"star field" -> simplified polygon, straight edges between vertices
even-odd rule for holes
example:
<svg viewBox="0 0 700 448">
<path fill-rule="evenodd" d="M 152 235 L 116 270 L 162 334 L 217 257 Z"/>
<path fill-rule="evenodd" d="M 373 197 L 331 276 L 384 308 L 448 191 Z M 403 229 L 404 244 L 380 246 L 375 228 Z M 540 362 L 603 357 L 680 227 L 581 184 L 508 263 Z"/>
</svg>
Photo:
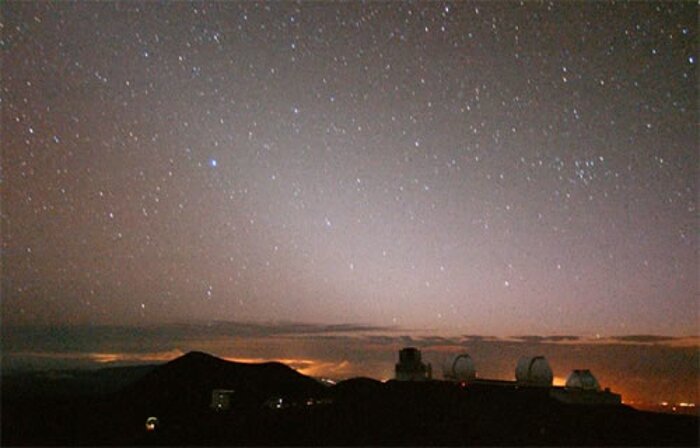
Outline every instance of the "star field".
<svg viewBox="0 0 700 448">
<path fill-rule="evenodd" d="M 692 334 L 698 324 L 697 152 L 697 5 L 689 2 L 588 3 L 544 2 L 175 2 L 48 3 L 7 2 L 2 5 L 2 317 L 9 324 L 143 324 L 180 321 L 223 320 L 353 323 L 484 334 Z"/>
</svg>

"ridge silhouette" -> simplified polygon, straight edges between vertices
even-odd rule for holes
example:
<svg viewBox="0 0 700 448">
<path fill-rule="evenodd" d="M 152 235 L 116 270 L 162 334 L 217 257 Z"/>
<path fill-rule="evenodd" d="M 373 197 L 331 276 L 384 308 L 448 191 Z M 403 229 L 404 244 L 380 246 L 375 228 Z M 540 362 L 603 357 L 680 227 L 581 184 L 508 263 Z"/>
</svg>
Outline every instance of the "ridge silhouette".
<svg viewBox="0 0 700 448">
<path fill-rule="evenodd" d="M 162 365 L 133 367 L 138 374 L 130 384 L 114 392 L 105 384 L 104 393 L 51 395 L 51 391 L 68 384 L 45 377 L 28 377 L 24 381 L 2 381 L 2 445 L 269 445 L 443 445 L 495 445 L 698 446 L 698 417 L 643 412 L 624 406 L 564 404 L 550 397 L 545 388 L 506 388 L 495 385 L 466 386 L 444 381 L 402 382 L 393 380 L 382 382 L 368 378 L 352 378 L 329 387 L 281 363 L 273 362 L 250 364 L 228 361 L 200 352 L 191 352 Z M 212 392 L 217 389 L 233 390 L 230 408 L 219 412 L 211 408 Z M 155 430 L 147 431 L 146 420 L 154 416 L 158 422 Z M 93 372 L 91 377 L 114 380 L 114 376 Z M 112 372 L 126 376 L 131 367 Z M 79 390 L 77 382 L 70 390 Z"/>
</svg>

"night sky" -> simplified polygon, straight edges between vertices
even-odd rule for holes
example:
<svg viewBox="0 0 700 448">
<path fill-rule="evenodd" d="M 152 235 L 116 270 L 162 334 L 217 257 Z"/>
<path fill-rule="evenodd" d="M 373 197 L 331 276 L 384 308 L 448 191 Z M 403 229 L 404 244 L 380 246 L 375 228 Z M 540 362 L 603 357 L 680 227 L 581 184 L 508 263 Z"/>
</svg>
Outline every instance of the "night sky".
<svg viewBox="0 0 700 448">
<path fill-rule="evenodd" d="M 697 5 L 693 2 L 483 2 L 253 2 L 2 2 L 2 318 L 4 326 L 146 326 L 220 321 L 363 325 L 435 335 L 483 334 L 496 336 L 565 334 L 594 338 L 618 335 L 697 336 L 698 294 Z"/>
</svg>

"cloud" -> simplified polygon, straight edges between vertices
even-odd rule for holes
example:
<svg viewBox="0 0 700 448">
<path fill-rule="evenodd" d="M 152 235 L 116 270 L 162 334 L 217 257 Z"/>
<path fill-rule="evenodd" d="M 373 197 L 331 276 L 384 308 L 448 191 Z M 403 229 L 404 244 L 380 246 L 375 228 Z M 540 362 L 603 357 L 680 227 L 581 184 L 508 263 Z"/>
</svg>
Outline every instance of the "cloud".
<svg viewBox="0 0 700 448">
<path fill-rule="evenodd" d="M 464 335 L 452 337 L 424 335 L 414 332 L 406 335 L 406 330 L 395 327 L 360 324 L 316 324 L 289 322 L 259 322 L 206 321 L 193 323 L 170 323 L 141 327 L 119 326 L 73 326 L 51 327 L 29 326 L 9 328 L 2 327 L 3 354 L 26 353 L 159 353 L 211 347 L 216 346 L 224 349 L 235 341 L 247 341 L 261 351 L 275 344 L 280 348 L 284 340 L 297 339 L 301 342 L 313 340 L 315 346 L 322 341 L 336 351 L 344 345 L 353 346 L 363 345 L 363 350 L 381 351 L 388 347 L 392 350 L 407 346 L 447 351 L 464 350 L 471 351 L 483 346 L 513 347 L 517 351 L 524 351 L 523 344 L 534 346 L 566 344 L 584 345 L 617 344 L 646 346 L 653 344 L 680 346 L 698 346 L 698 337 L 681 338 L 661 335 L 626 335 L 604 338 L 588 339 L 573 335 L 523 335 L 507 338 L 479 335 Z"/>
<path fill-rule="evenodd" d="M 361 338 L 367 342 L 372 344 L 392 346 L 398 345 L 409 346 L 416 346 L 420 345 L 420 340 L 408 335 L 393 335 L 380 334 L 376 335 L 366 335 Z"/>
<path fill-rule="evenodd" d="M 20 370 L 44 370 L 55 369 L 104 367 L 114 365 L 156 364 L 166 362 L 184 355 L 183 351 L 175 349 L 161 352 L 15 352 L 3 354 L 3 373 Z"/>
<path fill-rule="evenodd" d="M 2 327 L 3 351 L 12 353 L 21 352 L 98 352 L 102 351 L 115 352 L 130 351 L 134 352 L 153 351 L 167 351 L 179 348 L 179 341 L 188 341 L 209 340 L 217 338 L 253 338 L 305 336 L 330 337 L 378 332 L 391 333 L 396 328 L 358 324 L 315 324 L 284 322 L 257 323 L 228 321 L 210 321 L 193 323 L 170 323 L 137 327 L 127 326 L 101 326 L 97 325 L 57 326 L 36 326 Z"/>
<path fill-rule="evenodd" d="M 581 337 L 570 335 L 558 335 L 548 336 L 528 335 L 523 336 L 514 336 L 511 338 L 519 341 L 533 343 L 563 342 L 570 342 L 579 341 Z"/>
<path fill-rule="evenodd" d="M 419 338 L 421 345 L 446 345 L 459 344 L 459 340 L 455 339 L 448 338 L 436 336 L 424 336 Z"/>
<path fill-rule="evenodd" d="M 608 338 L 611 340 L 623 342 L 642 343 L 650 343 L 671 342 L 676 340 L 680 338 L 668 336 L 652 335 L 626 335 L 622 336 L 616 336 Z"/>
<path fill-rule="evenodd" d="M 175 329 L 188 332 L 204 332 L 210 335 L 233 336 L 261 336 L 284 335 L 316 335 L 323 334 L 381 332 L 388 332 L 395 331 L 394 327 L 359 324 L 316 324 L 280 321 L 274 322 L 247 322 L 225 321 L 209 321 L 204 322 L 181 324 L 165 324 L 160 328 L 169 329 Z"/>
<path fill-rule="evenodd" d="M 462 335 L 461 338 L 465 341 L 470 341 L 475 342 L 489 340 L 496 340 L 500 338 L 498 338 L 493 336 L 477 335 Z"/>
</svg>

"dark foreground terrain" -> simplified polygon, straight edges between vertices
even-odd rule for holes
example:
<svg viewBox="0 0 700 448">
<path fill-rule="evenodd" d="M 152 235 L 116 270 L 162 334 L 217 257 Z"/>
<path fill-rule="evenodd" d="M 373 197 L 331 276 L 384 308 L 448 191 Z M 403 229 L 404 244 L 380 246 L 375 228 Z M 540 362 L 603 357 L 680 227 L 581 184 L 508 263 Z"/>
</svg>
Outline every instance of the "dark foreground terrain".
<svg viewBox="0 0 700 448">
<path fill-rule="evenodd" d="M 273 363 L 254 365 L 227 362 L 202 353 L 191 353 L 164 365 L 106 369 L 95 372 L 67 372 L 59 376 L 28 374 L 3 377 L 2 386 L 2 445 L 413 445 L 559 445 L 698 446 L 700 426 L 697 417 L 643 412 L 624 406 L 596 406 L 566 405 L 550 398 L 544 389 L 465 386 L 439 381 L 420 383 L 380 382 L 364 378 L 357 378 L 328 387 L 281 364 Z M 230 409 L 216 412 L 210 406 L 213 389 L 234 390 Z M 159 419 L 154 431 L 146 431 L 146 419 L 152 416 Z"/>
</svg>

